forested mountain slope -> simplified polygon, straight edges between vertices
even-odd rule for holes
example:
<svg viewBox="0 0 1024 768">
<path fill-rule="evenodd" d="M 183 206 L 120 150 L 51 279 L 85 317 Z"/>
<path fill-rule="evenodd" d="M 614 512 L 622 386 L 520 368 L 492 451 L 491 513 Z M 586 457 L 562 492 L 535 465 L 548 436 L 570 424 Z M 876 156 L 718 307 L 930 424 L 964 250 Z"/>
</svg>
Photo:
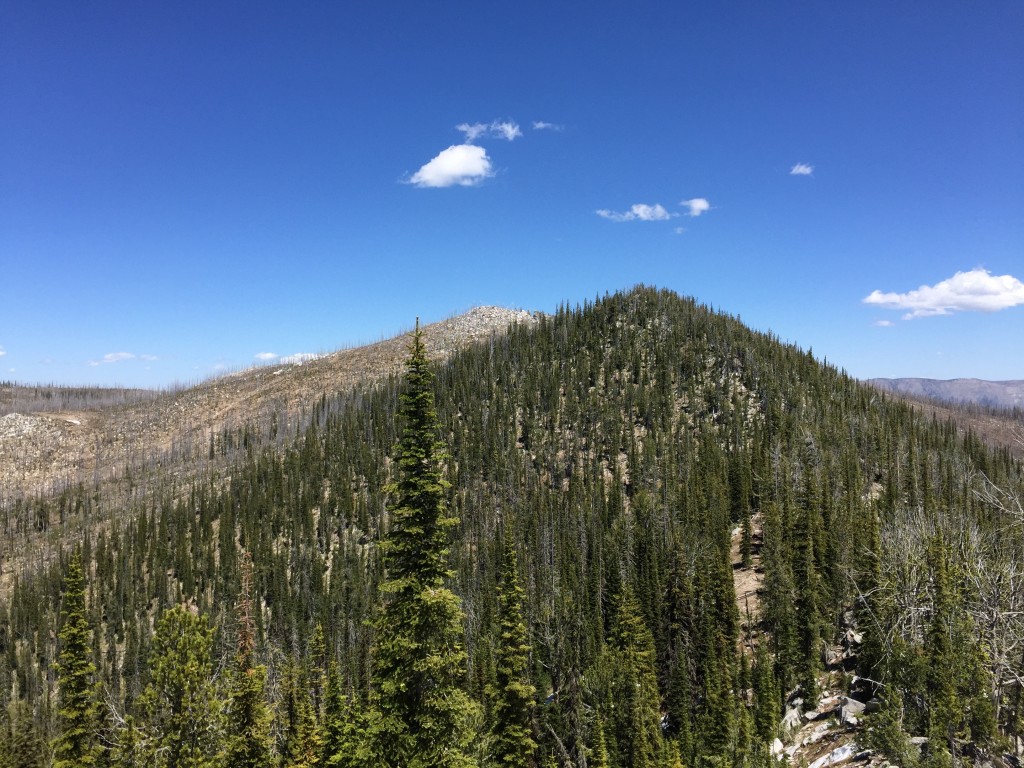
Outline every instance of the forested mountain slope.
<svg viewBox="0 0 1024 768">
<path fill-rule="evenodd" d="M 301 359 L 248 368 L 188 386 L 178 386 L 166 391 L 126 390 L 73 387 L 21 386 L 0 382 L 0 499 L 49 492 L 82 482 L 124 494 L 126 485 L 136 486 L 152 477 L 175 471 L 186 474 L 203 468 L 229 434 L 238 434 L 248 443 L 261 443 L 304 426 L 306 412 L 321 395 L 376 381 L 400 371 L 404 341 L 399 337 Z M 534 321 L 531 313 L 496 307 L 478 307 L 468 312 L 424 327 L 426 348 L 435 360 L 443 360 L 460 347 L 504 330 L 513 320 L 529 325 Z M 129 483 L 110 482 L 130 475 Z"/>
<path fill-rule="evenodd" d="M 968 755 L 997 755 L 1019 745 L 1024 646 L 1024 521 L 1021 465 L 1009 455 L 888 399 L 796 349 L 670 292 L 639 288 L 511 328 L 438 363 L 433 387 L 451 516 L 449 586 L 462 600 L 467 714 L 477 725 L 470 760 L 491 766 L 502 738 L 503 686 L 515 624 L 510 584 L 520 584 L 527 671 L 535 705 L 530 711 L 531 764 L 573 766 L 768 764 L 786 697 L 795 690 L 812 706 L 831 645 L 851 627 L 862 636 L 851 694 L 881 701 L 875 741 L 904 765 L 920 759 L 906 735 L 927 738 L 923 757 L 937 765 Z M 160 478 L 143 495 L 116 502 L 84 482 L 63 492 L 7 507 L 3 551 L 12 553 L 43 531 L 57 557 L 23 562 L 1 607 L 0 680 L 11 754 L 31 755 L 66 727 L 56 694 L 62 592 L 74 548 L 84 564 L 90 655 L 103 691 L 102 754 L 128 766 L 139 734 L 155 744 L 175 732 L 157 704 L 182 669 L 207 669 L 201 712 L 211 731 L 194 742 L 217 765 L 241 710 L 237 681 L 266 677 L 258 692 L 275 765 L 366 765 L 363 735 L 379 727 L 380 673 L 375 664 L 384 579 L 380 542 L 387 539 L 395 500 L 399 391 L 408 386 L 397 376 L 315 398 L 306 421 L 272 444 L 245 443 L 244 425 L 211 444 L 210 455 L 231 450 L 231 462 L 190 479 Z M 730 560 L 731 533 L 739 527 L 743 554 L 750 557 L 754 516 L 762 527 L 760 618 L 745 632 L 737 609 Z M 189 647 L 206 660 L 188 666 L 167 637 L 198 637 Z M 60 536 L 67 526 L 85 532 L 74 546 Z"/>
</svg>

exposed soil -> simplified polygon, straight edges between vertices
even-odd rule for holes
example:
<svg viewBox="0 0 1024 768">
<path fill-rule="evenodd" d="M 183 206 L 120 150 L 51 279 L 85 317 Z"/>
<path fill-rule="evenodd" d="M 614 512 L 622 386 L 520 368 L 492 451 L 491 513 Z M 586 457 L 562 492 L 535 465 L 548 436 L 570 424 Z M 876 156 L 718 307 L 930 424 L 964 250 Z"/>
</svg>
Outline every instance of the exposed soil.
<svg viewBox="0 0 1024 768">
<path fill-rule="evenodd" d="M 742 546 L 742 528 L 733 529 L 731 540 L 731 561 L 737 606 L 741 620 L 742 637 L 747 638 L 754 634 L 759 615 L 759 594 L 763 581 L 763 572 L 760 555 L 763 539 L 762 516 L 758 513 L 751 518 L 751 567 L 743 567 Z"/>
</svg>

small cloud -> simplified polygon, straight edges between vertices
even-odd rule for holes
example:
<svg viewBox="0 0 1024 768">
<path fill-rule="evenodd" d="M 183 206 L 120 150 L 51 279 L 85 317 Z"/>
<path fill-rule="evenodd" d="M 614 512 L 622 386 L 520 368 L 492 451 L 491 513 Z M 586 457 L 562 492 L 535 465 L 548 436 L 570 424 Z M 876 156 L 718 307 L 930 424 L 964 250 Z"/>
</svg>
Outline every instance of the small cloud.
<svg viewBox="0 0 1024 768">
<path fill-rule="evenodd" d="M 510 141 L 523 135 L 519 125 L 513 121 L 500 121 L 496 120 L 489 123 L 462 123 L 455 128 L 465 134 L 465 142 L 469 144 L 482 137 L 501 138 Z"/>
<path fill-rule="evenodd" d="M 0 357 L 2 357 L 6 355 L 6 351 L 4 347 L 2 346 L 0 346 Z"/>
<path fill-rule="evenodd" d="M 643 204 L 634 204 L 627 212 L 616 212 L 605 209 L 600 209 L 595 212 L 603 218 L 616 222 L 637 221 L 660 221 L 672 219 L 674 215 L 670 213 L 660 204 L 651 205 Z"/>
<path fill-rule="evenodd" d="M 492 165 L 483 148 L 470 144 L 450 146 L 424 165 L 409 179 L 409 183 L 421 188 L 441 188 L 453 186 L 473 186 L 493 175 Z"/>
<path fill-rule="evenodd" d="M 924 285 L 906 293 L 883 292 L 876 290 L 863 299 L 863 303 L 894 309 L 904 309 L 911 310 L 902 317 L 908 319 L 940 315 L 947 315 L 963 311 L 993 312 L 1024 304 L 1024 283 L 1010 275 L 992 276 L 987 269 L 977 268 L 967 272 L 958 272 L 951 278 L 941 281 L 933 286 Z"/>
<path fill-rule="evenodd" d="M 136 357 L 133 353 L 127 352 L 117 352 L 105 354 L 101 361 L 101 362 L 106 364 L 120 362 L 126 360 L 134 359 Z"/>
<path fill-rule="evenodd" d="M 686 229 L 683 227 L 676 227 L 674 231 L 678 235 L 680 235 L 686 232 Z"/>
<path fill-rule="evenodd" d="M 99 360 L 90 360 L 87 364 L 91 367 L 95 367 L 104 364 L 111 364 L 129 360 L 139 359 L 145 361 L 155 361 L 159 359 L 157 356 L 149 354 L 142 354 L 138 355 L 128 352 L 116 352 L 106 354 Z"/>
<path fill-rule="evenodd" d="M 547 130 L 559 132 L 564 130 L 564 126 L 545 121 L 533 121 L 532 126 L 533 130 Z"/>
<path fill-rule="evenodd" d="M 790 170 L 790 175 L 803 176 L 811 176 L 813 173 L 814 167 L 805 163 L 797 163 Z"/>
<path fill-rule="evenodd" d="M 254 355 L 255 359 L 262 362 L 266 362 L 278 359 L 278 354 L 271 352 L 261 352 Z"/>
<path fill-rule="evenodd" d="M 511 141 L 523 135 L 519 125 L 513 122 L 500 122 L 491 124 L 492 131 L 496 132 L 501 137 L 509 141 Z"/>
<path fill-rule="evenodd" d="M 280 358 L 279 361 L 282 364 L 299 364 L 322 357 L 322 355 L 314 353 L 296 353 L 296 354 L 285 356 Z"/>
<path fill-rule="evenodd" d="M 890 327 L 894 326 L 894 322 L 889 320 L 877 320 L 872 324 L 876 327 Z"/>
<path fill-rule="evenodd" d="M 480 123 L 469 124 L 464 123 L 456 126 L 456 129 L 464 133 L 466 143 L 471 143 L 481 136 L 486 134 L 489 128 L 488 124 Z"/>
<path fill-rule="evenodd" d="M 687 215 L 692 217 L 696 217 L 710 210 L 711 208 L 709 201 L 703 198 L 695 198 L 687 200 L 680 201 L 680 205 L 687 207 L 689 209 Z"/>
</svg>

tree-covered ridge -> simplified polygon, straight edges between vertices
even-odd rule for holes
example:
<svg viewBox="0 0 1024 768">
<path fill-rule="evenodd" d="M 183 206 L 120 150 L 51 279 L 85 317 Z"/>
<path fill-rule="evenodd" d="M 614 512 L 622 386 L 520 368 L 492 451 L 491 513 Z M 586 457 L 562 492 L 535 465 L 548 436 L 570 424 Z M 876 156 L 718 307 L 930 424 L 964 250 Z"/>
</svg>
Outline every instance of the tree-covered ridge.
<svg viewBox="0 0 1024 768">
<path fill-rule="evenodd" d="M 438 369 L 430 387 L 447 457 L 435 482 L 457 522 L 450 534 L 445 583 L 461 601 L 464 620 L 462 686 L 481 735 L 471 759 L 488 766 L 501 758 L 503 735 L 494 731 L 511 706 L 497 697 L 518 662 L 508 647 L 517 601 L 526 628 L 530 731 L 537 764 L 608 765 L 762 761 L 786 692 L 814 689 L 828 647 L 851 621 L 865 638 L 858 674 L 875 682 L 892 721 L 957 751 L 964 737 L 982 746 L 1019 734 L 1023 639 L 1020 623 L 1022 523 L 1010 513 L 1021 494 L 1021 467 L 1009 456 L 881 396 L 799 350 L 671 293 L 642 288 L 555 314 L 456 355 Z M 383 583 L 395 584 L 379 548 L 400 495 L 391 489 L 408 449 L 398 449 L 401 381 L 322 397 L 283 451 L 250 449 L 228 472 L 179 489 L 169 477 L 161 492 L 127 516 L 98 506 L 86 486 L 31 504 L 32 517 L 54 527 L 73 515 L 100 521 L 77 548 L 86 568 L 93 658 L 111 715 L 104 736 L 112 744 L 117 724 L 158 711 L 152 693 L 167 645 L 155 631 L 174 606 L 186 605 L 209 622 L 214 708 L 239 697 L 236 669 L 266 668 L 265 697 L 273 713 L 273 751 L 284 764 L 358 765 L 362 734 L 371 731 Z M 0 681 L 12 749 L 28 723 L 46 740 L 56 736 L 56 636 L 66 556 L 20 574 L 4 611 Z M 756 635 L 742 636 L 730 568 L 730 537 L 758 514 L 764 526 L 762 615 Z M 252 555 L 253 655 L 236 662 L 244 553 Z M 508 585 L 506 544 L 514 549 L 521 597 Z"/>
</svg>

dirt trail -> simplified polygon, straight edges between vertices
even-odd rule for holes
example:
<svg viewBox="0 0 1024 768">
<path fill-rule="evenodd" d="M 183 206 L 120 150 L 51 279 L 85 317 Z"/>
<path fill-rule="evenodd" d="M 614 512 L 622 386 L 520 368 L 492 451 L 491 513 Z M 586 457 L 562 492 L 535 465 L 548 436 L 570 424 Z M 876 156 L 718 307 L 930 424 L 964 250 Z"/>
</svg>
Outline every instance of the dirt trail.
<svg viewBox="0 0 1024 768">
<path fill-rule="evenodd" d="M 737 607 L 740 615 L 742 636 L 746 637 L 753 634 L 759 615 L 759 593 L 764 577 L 760 555 L 763 538 L 761 515 L 756 513 L 751 519 L 751 565 L 747 568 L 743 567 L 742 548 L 742 528 L 738 527 L 732 531 L 731 544 L 731 560 Z"/>
</svg>

